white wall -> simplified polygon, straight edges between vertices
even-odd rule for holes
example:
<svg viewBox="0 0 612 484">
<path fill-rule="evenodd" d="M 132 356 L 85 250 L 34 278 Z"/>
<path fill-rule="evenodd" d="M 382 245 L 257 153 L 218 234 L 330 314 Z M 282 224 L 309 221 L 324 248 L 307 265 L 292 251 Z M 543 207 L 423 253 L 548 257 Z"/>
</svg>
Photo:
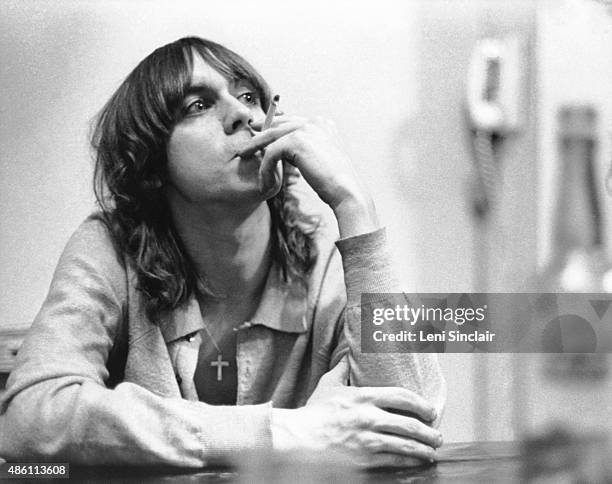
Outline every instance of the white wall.
<svg viewBox="0 0 612 484">
<path fill-rule="evenodd" d="M 311 2 L 300 7 L 277 1 L 251 2 L 239 1 L 207 8 L 203 2 L 175 2 L 157 1 L 101 2 L 65 1 L 44 1 L 0 3 L 0 54 L 3 64 L 0 81 L 3 98 L 1 105 L 0 240 L 2 247 L 0 258 L 4 287 L 0 294 L 0 324 L 19 324 L 31 321 L 44 297 L 56 260 L 68 236 L 93 207 L 90 185 L 91 163 L 87 145 L 88 123 L 135 64 L 156 47 L 184 35 L 194 34 L 214 39 L 236 50 L 252 61 L 282 96 L 282 108 L 287 112 L 331 117 L 339 124 L 357 166 L 381 203 L 380 212 L 386 221 L 402 220 L 403 211 L 386 196 L 391 155 L 389 148 L 394 126 L 415 109 L 416 93 L 414 39 L 414 5 L 398 1 L 385 1 L 375 4 L 346 2 Z"/>
</svg>

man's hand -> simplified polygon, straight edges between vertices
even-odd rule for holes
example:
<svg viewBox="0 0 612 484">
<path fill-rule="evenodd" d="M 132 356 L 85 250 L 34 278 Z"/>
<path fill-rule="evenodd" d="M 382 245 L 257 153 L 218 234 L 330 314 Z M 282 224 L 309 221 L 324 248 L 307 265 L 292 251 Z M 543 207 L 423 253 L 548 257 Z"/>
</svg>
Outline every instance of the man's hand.
<svg viewBox="0 0 612 484">
<path fill-rule="evenodd" d="M 298 168 L 305 180 L 326 204 L 330 206 L 337 218 L 341 237 L 345 238 L 377 229 L 379 225 L 372 200 L 352 168 L 349 158 L 340 147 L 339 138 L 333 122 L 320 118 L 312 120 L 293 116 L 282 115 L 275 118 L 272 127 L 255 135 L 239 154 L 242 158 L 248 158 L 259 150 L 264 150 L 260 171 L 261 192 L 266 194 L 278 186 L 279 166 L 281 160 Z M 256 130 L 262 127 L 253 122 L 252 127 Z"/>
<path fill-rule="evenodd" d="M 318 388 L 305 407 L 292 410 L 274 409 L 272 419 L 272 435 L 275 449 L 286 451 L 303 449 L 319 451 L 336 450 L 354 455 L 360 465 L 364 467 L 397 466 L 414 466 L 435 461 L 436 456 L 435 449 L 442 444 L 441 434 L 423 422 L 433 422 L 436 418 L 435 410 L 420 396 L 406 389 L 393 387 L 348 387 L 323 385 Z M 413 416 L 400 415 L 391 411 L 399 411 Z"/>
</svg>

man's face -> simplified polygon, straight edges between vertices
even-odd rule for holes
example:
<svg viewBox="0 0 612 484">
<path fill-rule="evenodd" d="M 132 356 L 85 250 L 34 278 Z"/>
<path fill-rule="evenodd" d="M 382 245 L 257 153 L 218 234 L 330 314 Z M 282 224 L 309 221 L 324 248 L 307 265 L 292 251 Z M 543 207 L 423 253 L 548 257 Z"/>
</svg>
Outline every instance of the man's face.
<svg viewBox="0 0 612 484">
<path fill-rule="evenodd" d="M 240 200 L 260 201 L 258 170 L 260 166 L 259 154 L 248 160 L 235 156 L 253 135 L 249 124 L 264 117 L 258 94 L 248 81 L 229 81 L 209 65 L 198 55 L 194 53 L 194 58 L 191 85 L 181 106 L 178 121 L 171 132 L 167 147 L 168 171 L 169 182 L 168 193 L 169 197 L 178 196 L 189 202 L 226 202 L 234 203 Z"/>
</svg>

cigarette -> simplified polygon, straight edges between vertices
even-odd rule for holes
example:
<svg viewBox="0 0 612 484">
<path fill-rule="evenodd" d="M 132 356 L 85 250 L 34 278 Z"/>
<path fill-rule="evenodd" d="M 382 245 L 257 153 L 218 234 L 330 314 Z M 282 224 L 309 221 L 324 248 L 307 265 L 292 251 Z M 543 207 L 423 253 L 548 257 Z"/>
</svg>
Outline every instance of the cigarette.
<svg viewBox="0 0 612 484">
<path fill-rule="evenodd" d="M 273 99 L 266 114 L 266 116 L 262 130 L 266 130 L 270 128 L 277 110 L 280 97 L 277 93 Z"/>
</svg>

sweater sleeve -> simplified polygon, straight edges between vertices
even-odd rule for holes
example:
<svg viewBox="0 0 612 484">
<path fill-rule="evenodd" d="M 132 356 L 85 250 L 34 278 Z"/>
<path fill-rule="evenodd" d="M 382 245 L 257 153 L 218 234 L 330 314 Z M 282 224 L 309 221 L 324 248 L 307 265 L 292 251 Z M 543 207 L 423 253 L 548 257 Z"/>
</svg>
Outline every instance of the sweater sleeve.
<svg viewBox="0 0 612 484">
<path fill-rule="evenodd" d="M 109 235 L 100 222 L 86 221 L 70 240 L 59 262 L 47 297 L 17 357 L 16 366 L 9 377 L 7 389 L 0 402 L 0 456 L 15 461 L 65 461 L 84 464 L 148 464 L 199 467 L 220 462 L 234 452 L 271 447 L 270 404 L 246 406 L 213 406 L 180 398 L 162 396 L 133 383 L 124 382 L 111 389 L 106 386 L 109 380 L 108 359 L 123 321 L 127 295 L 126 271 L 112 246 Z"/>
<path fill-rule="evenodd" d="M 347 347 L 350 369 L 350 384 L 357 386 L 401 386 L 416 392 L 424 397 L 437 409 L 438 420 L 433 424 L 437 425 L 442 414 L 446 398 L 446 385 L 438 362 L 437 355 L 430 353 L 361 353 L 361 293 L 395 293 L 402 292 L 394 275 L 387 248 L 385 228 L 373 232 L 341 240 L 336 243 L 341 257 L 347 296 L 347 301 L 344 316 L 344 341 Z"/>
</svg>

